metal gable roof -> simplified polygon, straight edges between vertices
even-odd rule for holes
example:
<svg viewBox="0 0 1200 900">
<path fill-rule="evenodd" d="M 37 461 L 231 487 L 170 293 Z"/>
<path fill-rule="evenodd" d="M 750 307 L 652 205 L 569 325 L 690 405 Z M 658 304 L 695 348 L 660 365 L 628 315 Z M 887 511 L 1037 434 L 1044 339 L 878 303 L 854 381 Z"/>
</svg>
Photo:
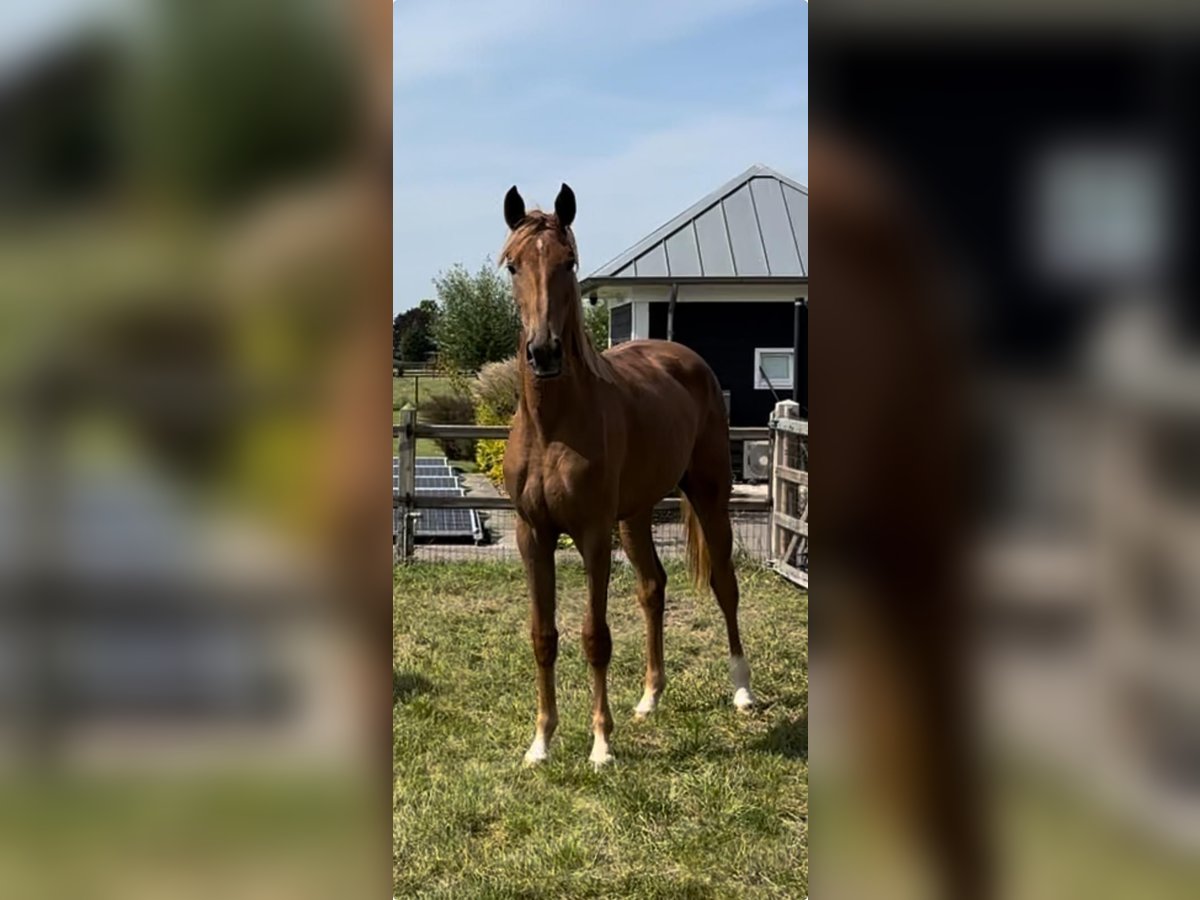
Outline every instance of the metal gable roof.
<svg viewBox="0 0 1200 900">
<path fill-rule="evenodd" d="M 582 284 L 612 283 L 628 279 L 737 279 L 808 278 L 808 192 L 804 186 L 763 165 L 755 165 L 724 185 L 588 276 Z"/>
</svg>

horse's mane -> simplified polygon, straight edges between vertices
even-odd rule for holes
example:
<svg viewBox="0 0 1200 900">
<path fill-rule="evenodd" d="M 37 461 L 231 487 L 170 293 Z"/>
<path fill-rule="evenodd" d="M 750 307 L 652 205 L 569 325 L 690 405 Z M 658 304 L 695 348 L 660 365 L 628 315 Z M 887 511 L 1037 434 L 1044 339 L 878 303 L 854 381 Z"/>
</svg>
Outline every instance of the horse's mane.
<svg viewBox="0 0 1200 900">
<path fill-rule="evenodd" d="M 556 215 L 536 208 L 527 212 L 524 218 L 510 233 L 499 255 L 500 265 L 506 265 L 515 257 L 521 254 L 530 240 L 541 233 L 551 231 L 568 244 L 574 257 L 578 259 L 577 245 L 572 229 L 561 225 Z M 584 363 L 595 376 L 605 381 L 614 382 L 615 377 L 611 364 L 593 346 L 583 327 L 583 309 L 577 279 L 574 293 L 577 306 L 577 316 L 575 320 L 576 336 Z"/>
<path fill-rule="evenodd" d="M 505 264 L 523 251 L 530 239 L 543 232 L 552 231 L 567 242 L 573 254 L 577 256 L 577 247 L 574 235 L 570 228 L 561 226 L 556 215 L 535 208 L 527 212 L 525 216 L 510 233 L 500 253 L 500 264 Z"/>
</svg>

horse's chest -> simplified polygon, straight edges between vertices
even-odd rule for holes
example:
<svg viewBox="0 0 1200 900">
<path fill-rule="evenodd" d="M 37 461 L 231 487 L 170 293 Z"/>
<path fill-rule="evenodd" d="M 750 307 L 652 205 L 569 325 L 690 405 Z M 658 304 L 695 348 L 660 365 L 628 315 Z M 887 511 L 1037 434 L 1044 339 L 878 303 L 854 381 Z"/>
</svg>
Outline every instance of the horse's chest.
<svg viewBox="0 0 1200 900">
<path fill-rule="evenodd" d="M 528 461 L 514 475 L 516 491 L 513 496 L 515 504 L 533 519 L 544 519 L 560 524 L 570 521 L 578 510 L 594 504 L 605 483 L 604 475 L 599 466 L 568 449 L 551 448 Z"/>
</svg>

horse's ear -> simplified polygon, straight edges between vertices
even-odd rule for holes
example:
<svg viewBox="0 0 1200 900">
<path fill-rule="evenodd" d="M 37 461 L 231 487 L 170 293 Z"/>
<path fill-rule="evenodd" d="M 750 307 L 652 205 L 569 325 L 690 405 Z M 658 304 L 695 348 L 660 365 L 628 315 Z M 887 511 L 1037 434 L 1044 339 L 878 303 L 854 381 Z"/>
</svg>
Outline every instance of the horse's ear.
<svg viewBox="0 0 1200 900">
<path fill-rule="evenodd" d="M 572 189 L 564 182 L 555 201 L 555 213 L 560 225 L 564 227 L 570 227 L 576 215 L 576 199 Z"/>
<path fill-rule="evenodd" d="M 515 185 L 506 193 L 504 203 L 504 213 L 506 222 L 510 229 L 515 229 L 525 216 L 525 203 Z"/>
</svg>

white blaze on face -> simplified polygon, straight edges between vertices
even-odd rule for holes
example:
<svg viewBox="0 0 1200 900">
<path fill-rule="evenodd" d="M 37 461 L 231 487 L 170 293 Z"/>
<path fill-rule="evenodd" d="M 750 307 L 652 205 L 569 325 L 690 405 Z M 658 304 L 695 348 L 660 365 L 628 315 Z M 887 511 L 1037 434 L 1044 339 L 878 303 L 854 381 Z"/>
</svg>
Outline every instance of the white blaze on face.
<svg viewBox="0 0 1200 900">
<path fill-rule="evenodd" d="M 755 699 L 750 687 L 750 669 L 747 660 L 741 656 L 732 656 L 729 660 L 729 670 L 734 689 L 734 706 L 741 711 L 754 706 Z"/>
</svg>

